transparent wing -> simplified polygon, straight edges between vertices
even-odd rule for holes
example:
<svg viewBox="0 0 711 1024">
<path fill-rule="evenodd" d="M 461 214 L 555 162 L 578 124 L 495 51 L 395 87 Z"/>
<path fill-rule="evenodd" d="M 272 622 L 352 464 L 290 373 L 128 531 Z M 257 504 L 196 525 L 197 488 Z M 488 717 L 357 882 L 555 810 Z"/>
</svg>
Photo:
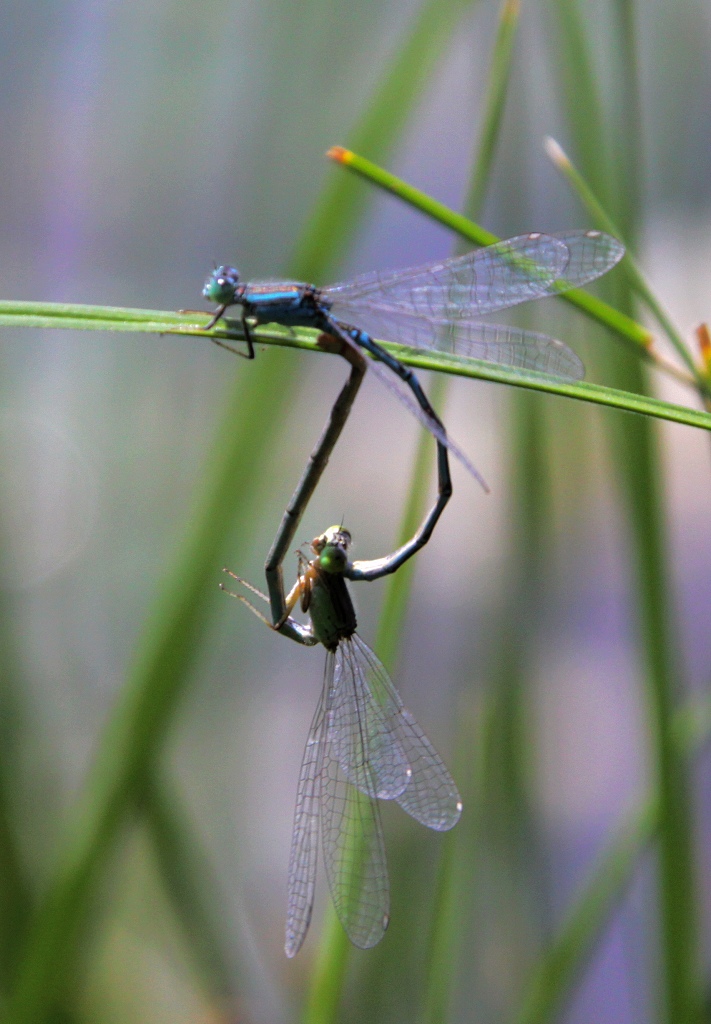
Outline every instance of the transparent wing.
<svg viewBox="0 0 711 1024">
<path fill-rule="evenodd" d="M 625 253 L 625 246 L 612 236 L 595 230 L 575 230 L 568 232 L 557 233 L 552 235 L 568 249 L 568 260 L 559 277 L 545 294 L 556 294 L 574 287 L 581 287 L 606 273 L 620 261 Z"/>
<path fill-rule="evenodd" d="M 335 686 L 331 703 L 328 738 L 328 754 L 337 759 L 341 769 L 349 782 L 371 797 L 390 800 L 398 798 L 410 782 L 410 770 L 407 756 L 392 730 L 392 724 L 385 710 L 373 698 L 357 656 L 358 652 L 350 638 L 339 643 L 336 659 L 336 677 L 339 684 Z"/>
<path fill-rule="evenodd" d="M 547 335 L 507 326 L 468 320 L 449 322 L 401 310 L 389 310 L 372 308 L 359 313 L 357 326 L 376 339 L 384 339 L 415 348 L 445 351 L 494 364 L 520 370 L 544 373 L 559 380 L 572 381 L 583 379 L 585 373 L 584 365 L 575 352 L 562 342 Z"/>
<path fill-rule="evenodd" d="M 350 643 L 345 639 L 328 658 L 334 665 L 332 685 L 327 698 L 325 755 L 320 780 L 322 841 L 325 866 L 330 892 L 337 915 L 351 941 L 360 948 L 370 948 L 379 942 L 389 922 L 389 885 L 383 835 L 375 793 L 379 786 L 378 773 L 370 767 L 364 733 L 359 727 L 362 720 L 356 693 L 357 666 L 351 655 Z M 343 770 L 342 762 L 347 763 L 347 772 Z"/>
<path fill-rule="evenodd" d="M 312 733 L 320 752 L 315 759 L 305 756 L 304 765 L 316 764 L 315 777 L 310 768 L 302 769 L 302 778 L 315 778 L 320 802 L 322 844 L 327 878 L 336 913 L 351 941 L 360 948 L 370 948 L 380 940 L 389 922 L 389 882 L 377 797 L 396 800 L 410 815 L 428 827 L 441 831 L 453 828 L 461 815 L 461 801 L 453 778 L 411 714 L 407 711 L 380 661 L 356 634 L 340 642 L 336 652 L 327 654 L 324 715 L 315 717 Z M 300 903 L 313 902 L 313 887 L 303 886 L 309 895 Z M 301 839 L 298 849 L 311 847 Z M 301 855 L 296 863 L 312 862 Z"/>
<path fill-rule="evenodd" d="M 624 248 L 615 238 L 597 231 L 578 231 L 557 235 L 529 235 L 509 240 L 439 264 L 386 274 L 367 274 L 348 284 L 325 290 L 331 302 L 330 314 L 336 319 L 360 328 L 373 336 L 416 347 L 443 350 L 505 366 L 544 373 L 563 380 L 579 380 L 584 376 L 584 366 L 576 354 L 561 342 L 546 335 L 498 325 L 480 324 L 477 317 L 533 299 L 555 294 L 590 282 L 610 269 L 624 256 Z"/>
<path fill-rule="evenodd" d="M 325 739 L 325 697 L 330 687 L 333 673 L 333 655 L 327 656 L 324 685 L 310 729 L 303 757 L 297 793 L 288 876 L 288 897 L 285 950 L 287 957 L 294 957 L 304 940 L 311 920 L 314 898 L 317 864 L 320 781 L 324 759 Z"/>
<path fill-rule="evenodd" d="M 458 822 L 462 809 L 461 798 L 451 774 L 413 716 L 405 707 L 382 663 L 358 635 L 354 634 L 349 640 L 342 643 L 353 666 L 353 674 L 358 677 L 358 686 L 369 693 L 368 707 L 378 706 L 381 718 L 387 723 L 390 739 L 407 756 L 409 780 L 407 785 L 395 798 L 405 811 L 425 826 L 441 832 L 450 829 Z M 376 762 L 375 771 L 377 775 L 377 750 L 368 754 L 371 765 Z"/>
<path fill-rule="evenodd" d="M 515 274 L 529 278 L 527 287 L 512 287 L 507 292 L 508 283 L 505 279 L 494 289 L 486 308 L 467 305 L 459 306 L 448 288 L 443 302 L 442 290 L 433 285 L 419 286 L 413 290 L 414 303 L 406 301 L 397 304 L 398 308 L 414 308 L 416 312 L 450 321 L 466 320 L 513 306 L 527 300 L 556 294 L 590 283 L 611 269 L 624 255 L 624 247 L 616 238 L 597 231 L 578 230 L 566 233 L 544 236 L 521 236 L 530 239 L 539 239 L 544 251 L 539 256 L 538 248 L 532 240 L 529 251 L 523 245 L 520 251 L 514 244 L 522 239 L 513 239 L 499 244 L 504 250 L 497 256 L 508 264 L 515 263 Z M 564 264 L 553 278 L 548 276 L 549 265 L 546 250 L 551 239 L 565 248 L 566 256 Z M 493 246 L 479 252 L 488 253 Z"/>
<path fill-rule="evenodd" d="M 351 282 L 323 289 L 335 318 L 362 327 L 359 316 L 369 308 L 402 309 L 425 317 L 447 321 L 468 320 L 588 283 L 611 269 L 624 256 L 624 248 L 614 237 L 595 231 L 574 231 L 555 235 L 535 233 L 516 237 L 439 263 L 383 273 L 375 272 L 360 276 Z"/>
<path fill-rule="evenodd" d="M 369 361 L 369 370 L 419 421 L 422 425 L 456 457 L 467 470 L 481 485 L 488 494 L 489 488 L 482 476 L 460 447 L 453 440 L 440 424 L 430 418 L 413 397 L 409 389 L 396 378 L 384 364 L 376 361 Z"/>
<path fill-rule="evenodd" d="M 372 272 L 358 277 L 351 281 L 324 289 L 324 293 L 332 303 L 333 316 L 360 325 L 357 320 L 348 320 L 348 316 L 363 306 L 376 305 L 403 307 L 431 316 L 442 316 L 449 320 L 467 310 L 470 314 L 483 315 L 540 296 L 562 274 L 570 259 L 566 244 L 551 236 L 537 233 L 517 237 L 440 262 L 388 272 Z"/>
</svg>

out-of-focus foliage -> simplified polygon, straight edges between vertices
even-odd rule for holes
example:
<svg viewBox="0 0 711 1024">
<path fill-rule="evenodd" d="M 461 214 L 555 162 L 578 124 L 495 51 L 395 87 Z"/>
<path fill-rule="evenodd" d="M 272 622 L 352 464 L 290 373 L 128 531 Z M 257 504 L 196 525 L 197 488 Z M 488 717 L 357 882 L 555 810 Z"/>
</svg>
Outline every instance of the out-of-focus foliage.
<svg viewBox="0 0 711 1024">
<path fill-rule="evenodd" d="M 288 964 L 282 956 L 285 881 L 297 768 L 321 678 L 323 656 L 272 635 L 216 589 L 225 563 L 259 586 L 264 555 L 344 374 L 339 360 L 270 347 L 249 364 L 195 338 L 3 330 L 0 345 L 0 999 L 20 1021 L 41 989 L 43 1021 L 295 1021 L 310 991 L 324 898 L 300 957 Z M 688 808 L 672 745 L 672 708 L 708 686 L 711 560 L 708 437 L 681 424 L 644 427 L 620 413 L 463 379 L 452 385 L 444 419 L 493 487 L 487 498 L 455 467 L 455 494 L 432 541 L 419 557 L 392 677 L 456 773 L 466 802 L 463 822 L 444 840 L 385 808 L 393 903 L 391 928 L 377 950 L 351 953 L 337 1020 L 409 1021 L 448 1005 L 450 1021 L 566 1018 L 569 1022 L 669 1019 L 669 1000 L 704 978 L 674 960 L 706 932 L 682 912 L 690 892 L 700 915 L 708 903 L 709 812 L 701 797 Z M 340 173 L 322 158 L 329 145 L 366 139 L 364 152 L 456 209 L 466 206 L 499 11 L 493 0 L 448 7 L 436 34 L 413 3 L 275 3 L 52 3 L 0 11 L 0 197 L 1 297 L 171 309 L 198 305 L 201 283 L 213 262 L 236 262 L 246 277 L 277 277 L 312 267 L 330 277 L 445 257 L 457 243 L 443 228 L 359 183 L 330 212 L 335 237 L 313 238 L 313 224 Z M 481 222 L 500 235 L 589 225 L 588 218 L 542 152 L 545 134 L 561 139 L 636 246 L 638 259 L 684 338 L 709 313 L 709 15 L 699 0 L 628 6 L 595 2 L 524 4 Z M 302 525 L 300 541 L 343 519 L 362 558 L 392 551 L 405 502 L 416 428 L 390 398 L 368 383 Z M 583 354 L 595 383 L 642 382 L 638 365 L 554 301 L 521 313 L 521 323 L 563 338 Z M 662 781 L 662 872 L 655 847 L 623 864 L 629 837 L 645 838 Z M 382 590 L 354 587 L 361 634 L 374 641 Z M 678 891 L 685 931 L 677 944 L 668 926 L 675 871 L 692 849 L 695 867 Z M 694 394 L 656 375 L 655 394 L 693 404 Z M 72 925 L 53 949 L 38 941 L 60 917 Z M 562 935 L 585 937 L 548 962 L 545 951 Z"/>
</svg>

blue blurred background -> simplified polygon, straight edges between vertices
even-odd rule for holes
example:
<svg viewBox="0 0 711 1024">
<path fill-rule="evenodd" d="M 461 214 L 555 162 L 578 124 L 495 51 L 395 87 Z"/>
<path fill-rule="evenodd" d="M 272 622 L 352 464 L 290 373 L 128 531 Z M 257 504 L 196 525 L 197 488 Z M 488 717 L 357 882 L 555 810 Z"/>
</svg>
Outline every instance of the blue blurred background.
<svg viewBox="0 0 711 1024">
<path fill-rule="evenodd" d="M 7 4 L 0 13 L 0 289 L 2 297 L 169 309 L 200 307 L 200 288 L 213 262 L 235 262 L 246 278 L 283 276 L 325 182 L 343 171 L 327 164 L 325 149 L 348 138 L 419 8 L 412 2 L 127 3 L 93 2 Z M 516 455 L 509 423 L 519 397 L 495 385 L 457 380 L 450 388 L 445 422 L 492 486 L 488 498 L 454 465 L 455 495 L 431 543 L 417 559 L 415 589 L 394 682 L 447 761 L 472 766 L 479 754 L 473 745 L 457 755 L 457 722 L 475 716 L 500 657 L 497 636 L 526 647 L 529 820 L 519 841 L 531 854 L 502 869 L 495 842 L 478 853 L 468 882 L 466 938 L 451 1020 L 506 1021 L 538 938 L 553 929 L 618 822 L 640 804 L 647 786 L 644 698 L 639 683 L 627 540 L 604 443 L 605 413 L 540 396 L 532 399 L 549 433 L 546 573 L 530 621 L 505 622 L 516 512 L 508 471 Z M 24 684 L 4 713 L 23 856 L 38 890 L 48 875 L 65 812 L 78 792 L 100 730 L 121 688 L 141 630 L 188 524 L 229 388 L 253 367 L 196 338 L 4 330 L 0 352 L 1 585 L 10 660 Z M 254 503 L 247 558 L 234 565 L 231 545 L 215 565 L 211 632 L 165 756 L 199 839 L 220 904 L 219 940 L 232 982 L 230 1009 L 220 1010 L 196 968 L 140 828 L 128 830 L 103 887 L 74 1012 L 89 1021 L 295 1021 L 317 942 L 321 903 L 310 940 L 294 963 L 282 958 L 284 897 L 294 795 L 302 748 L 321 682 L 323 653 L 286 644 L 217 590 L 223 563 L 261 586 L 263 557 L 344 374 L 339 361 L 270 347 L 257 359 L 288 364 L 300 382 L 293 403 L 265 392 L 277 429 Z M 644 184 L 640 261 L 684 336 L 709 314 L 711 271 L 710 7 L 702 2 L 651 0 L 638 10 Z M 499 235 L 589 226 L 541 148 L 546 133 L 567 141 L 555 84 L 555 39 L 546 3 L 524 4 L 502 141 L 481 223 Z M 354 535 L 357 557 L 374 557 L 393 549 L 419 428 L 370 380 L 299 531 L 301 542 L 342 519 Z M 394 153 L 389 169 L 458 209 L 466 193 L 499 5 L 483 0 L 464 16 Z M 711 593 L 709 441 L 703 433 L 667 424 L 659 427 L 683 688 L 701 690 L 708 682 Z M 645 863 L 565 1014 L 568 1021 L 646 1021 L 651 1011 L 655 957 L 652 864 Z M 387 197 L 374 197 L 338 276 L 445 257 L 457 244 L 449 233 Z M 392 866 L 393 916 L 384 946 L 418 923 L 412 908 L 431 885 L 442 840 L 388 809 L 385 820 Z M 586 324 L 549 302 L 524 312 L 521 323 L 561 337 L 588 357 Z M 609 5 L 593 0 L 583 14 L 614 112 L 616 72 L 604 47 Z M 371 1020 L 406 1020 L 405 975 L 371 996 Z M 373 644 L 383 589 L 354 587 L 362 636 Z M 656 393 L 674 401 L 693 401 L 679 386 L 659 380 Z M 700 764 L 699 837 L 709 840 Z M 358 953 L 354 984 L 367 984 L 367 957 Z M 701 841 L 699 870 L 708 883 L 708 843 Z"/>
</svg>

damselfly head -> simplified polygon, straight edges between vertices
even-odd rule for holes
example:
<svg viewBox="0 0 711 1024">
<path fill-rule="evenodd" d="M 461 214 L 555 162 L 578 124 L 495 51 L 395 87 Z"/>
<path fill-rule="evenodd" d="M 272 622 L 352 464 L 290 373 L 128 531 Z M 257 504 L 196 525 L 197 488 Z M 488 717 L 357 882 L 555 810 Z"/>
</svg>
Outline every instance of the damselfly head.
<svg viewBox="0 0 711 1024">
<path fill-rule="evenodd" d="M 351 541 L 351 534 L 341 526 L 332 526 L 321 535 L 313 540 L 311 545 L 313 553 L 319 557 L 319 567 L 328 573 L 342 573 L 348 562 L 348 551 Z"/>
<path fill-rule="evenodd" d="M 237 268 L 229 266 L 221 266 L 214 269 L 206 281 L 202 293 L 203 297 L 208 301 L 221 306 L 228 306 L 236 301 L 236 294 L 239 283 L 239 273 Z"/>
</svg>

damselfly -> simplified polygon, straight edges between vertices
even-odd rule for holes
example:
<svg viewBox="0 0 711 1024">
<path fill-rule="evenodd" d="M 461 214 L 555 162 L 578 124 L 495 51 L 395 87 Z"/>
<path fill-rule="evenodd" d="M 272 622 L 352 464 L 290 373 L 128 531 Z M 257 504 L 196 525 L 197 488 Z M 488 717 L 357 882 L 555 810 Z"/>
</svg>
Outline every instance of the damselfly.
<svg viewBox="0 0 711 1024">
<path fill-rule="evenodd" d="M 265 567 L 274 624 L 284 615 L 281 563 L 294 538 L 299 521 L 345 423 L 365 371 L 368 367 L 436 438 L 438 445 L 438 498 L 414 538 L 388 558 L 386 571 L 393 571 L 427 542 L 452 492 L 447 450 L 452 451 L 486 490 L 485 482 L 461 449 L 453 443 L 426 396 L 415 374 L 373 339 L 379 337 L 418 348 L 450 350 L 458 355 L 519 369 L 523 374 L 538 372 L 566 381 L 584 377 L 583 363 L 567 345 L 544 334 L 496 324 L 479 323 L 478 317 L 591 282 L 614 266 L 625 252 L 618 240 L 600 232 L 580 230 L 557 235 L 534 233 L 509 239 L 459 257 L 398 271 L 365 274 L 349 282 L 324 288 L 292 282 L 241 283 L 235 267 L 221 266 L 208 277 L 202 295 L 219 306 L 204 329 L 213 328 L 233 303 L 241 305 L 241 327 L 247 346 L 246 357 L 254 358 L 253 325 L 270 323 L 319 329 L 321 344 L 346 357 L 352 370 L 281 523 Z M 366 351 L 374 358 L 366 362 L 362 351 Z"/>
<path fill-rule="evenodd" d="M 336 912 L 350 940 L 359 948 L 370 948 L 381 940 L 389 921 L 389 883 L 378 799 L 395 800 L 410 816 L 438 832 L 453 828 L 463 809 L 457 788 L 446 767 L 410 712 L 405 708 L 383 665 L 357 634 L 355 614 L 345 580 L 374 578 L 373 563 L 349 561 L 350 533 L 341 527 L 332 527 L 311 543 L 312 560 L 300 556 L 298 580 L 285 601 L 285 619 L 275 626 L 242 595 L 235 595 L 268 625 L 304 645 L 324 644 L 327 652 L 323 686 L 306 745 L 299 778 L 288 878 L 288 902 L 285 951 L 290 958 L 298 952 L 310 924 L 314 899 L 319 834 L 329 888 Z M 305 627 L 289 615 L 297 604 L 310 615 L 311 623 Z M 234 574 L 230 574 L 267 602 L 268 598 Z"/>
<path fill-rule="evenodd" d="M 231 305 L 239 303 L 248 359 L 255 355 L 251 324 L 277 323 L 286 326 L 314 327 L 341 340 L 345 345 L 358 345 L 392 370 L 412 390 L 418 406 L 416 414 L 435 435 L 454 451 L 411 372 L 373 340 L 378 337 L 416 348 L 439 349 L 504 366 L 543 373 L 567 381 L 584 377 L 584 365 L 570 347 L 544 334 L 478 321 L 482 316 L 589 283 L 612 268 L 624 255 L 624 246 L 612 237 L 601 232 L 580 230 L 561 234 L 533 233 L 512 238 L 458 257 L 396 271 L 367 273 L 348 282 L 323 288 L 295 282 L 261 282 L 241 284 L 236 267 L 220 266 L 208 277 L 202 295 L 219 306 L 205 329 L 213 328 Z M 413 404 L 386 374 L 382 376 L 408 406 Z M 477 476 L 465 457 L 461 460 Z"/>
</svg>

